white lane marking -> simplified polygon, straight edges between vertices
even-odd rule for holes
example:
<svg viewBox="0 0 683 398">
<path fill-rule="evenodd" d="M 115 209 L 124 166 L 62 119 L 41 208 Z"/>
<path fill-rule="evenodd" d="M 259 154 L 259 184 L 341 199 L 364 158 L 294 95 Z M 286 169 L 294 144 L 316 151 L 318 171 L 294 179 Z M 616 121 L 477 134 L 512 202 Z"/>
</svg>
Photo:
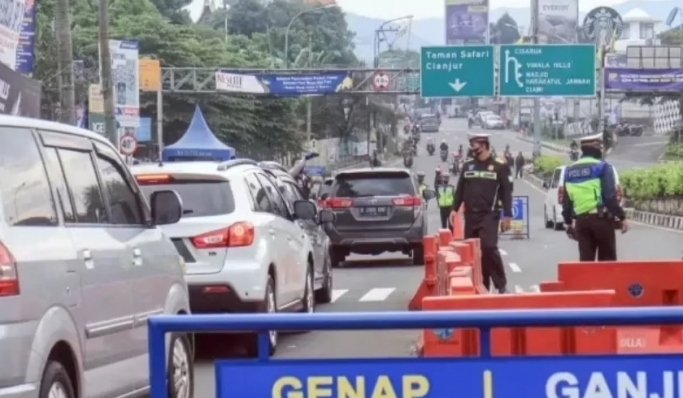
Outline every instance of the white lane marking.
<svg viewBox="0 0 683 398">
<path fill-rule="evenodd" d="M 518 273 L 522 272 L 521 268 L 515 263 L 512 263 L 512 262 L 508 264 L 510 268 L 511 268 L 513 272 Z"/>
<path fill-rule="evenodd" d="M 538 285 L 531 285 L 533 286 L 529 286 L 531 287 L 529 288 L 531 292 L 541 293 L 540 292 L 540 286 Z"/>
<path fill-rule="evenodd" d="M 336 301 L 349 291 L 348 289 L 333 289 L 332 293 L 331 302 L 332 303 L 336 302 Z"/>
<path fill-rule="evenodd" d="M 503 256 L 507 256 L 508 254 L 505 250 L 501 249 L 499 249 L 500 254 Z"/>
<path fill-rule="evenodd" d="M 519 294 L 520 293 L 524 293 L 524 289 L 520 286 L 519 285 L 515 285 L 514 288 L 515 293 Z"/>
<path fill-rule="evenodd" d="M 647 224 L 632 220 L 627 220 L 629 224 L 634 224 L 646 227 L 679 234 L 683 234 L 683 230 L 678 230 Z M 534 185 L 526 179 L 522 179 L 528 186 L 546 196 L 546 191 Z"/>
<path fill-rule="evenodd" d="M 666 144 L 670 141 L 655 141 L 657 142 L 642 143 L 633 145 L 633 147 L 641 147 L 652 146 Z"/>
<path fill-rule="evenodd" d="M 526 290 L 519 285 L 515 285 L 514 289 L 516 294 L 517 293 L 539 293 L 540 289 L 539 285 L 533 285 L 529 286 L 527 290 Z"/>
<path fill-rule="evenodd" d="M 373 302 L 382 301 L 386 300 L 389 295 L 397 289 L 394 288 L 374 288 L 369 291 L 363 296 L 359 300 L 359 302 Z"/>
</svg>

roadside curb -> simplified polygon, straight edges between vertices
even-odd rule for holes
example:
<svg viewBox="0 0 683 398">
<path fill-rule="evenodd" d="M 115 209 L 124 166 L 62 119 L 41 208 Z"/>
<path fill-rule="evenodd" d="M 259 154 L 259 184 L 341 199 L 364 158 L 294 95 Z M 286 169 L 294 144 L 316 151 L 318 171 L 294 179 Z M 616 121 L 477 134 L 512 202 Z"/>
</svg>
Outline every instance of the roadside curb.
<svg viewBox="0 0 683 398">
<path fill-rule="evenodd" d="M 565 146 L 553 144 L 541 141 L 541 147 L 557 152 L 562 153 L 566 153 L 570 152 L 570 148 Z M 534 140 L 532 139 L 517 136 L 516 139 L 525 142 L 532 144 L 534 143 Z M 613 148 L 609 148 L 606 153 L 608 156 L 612 152 Z M 617 142 L 615 138 L 615 147 Z"/>
<path fill-rule="evenodd" d="M 626 214 L 627 220 L 631 220 L 638 223 L 670 229 L 683 231 L 683 217 L 643 211 L 640 211 L 633 208 L 625 208 L 624 210 Z M 543 179 L 528 173 L 523 177 L 528 183 L 545 191 L 543 187 Z"/>
</svg>

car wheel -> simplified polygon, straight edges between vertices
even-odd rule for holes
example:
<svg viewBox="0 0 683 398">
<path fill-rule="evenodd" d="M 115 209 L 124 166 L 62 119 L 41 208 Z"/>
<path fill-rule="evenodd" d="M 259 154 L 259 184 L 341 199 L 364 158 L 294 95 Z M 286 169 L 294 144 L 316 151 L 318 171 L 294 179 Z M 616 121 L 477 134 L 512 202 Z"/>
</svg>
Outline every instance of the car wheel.
<svg viewBox="0 0 683 398">
<path fill-rule="evenodd" d="M 544 206 L 544 215 L 545 227 L 549 229 L 554 227 L 554 222 L 548 219 L 547 212 L 547 207 Z"/>
<path fill-rule="evenodd" d="M 312 271 L 312 265 L 309 264 L 306 274 L 306 277 L 304 295 L 302 301 L 302 308 L 301 312 L 306 313 L 315 313 L 315 295 L 313 279 L 314 281 L 314 275 Z"/>
<path fill-rule="evenodd" d="M 333 281 L 333 275 L 331 263 L 329 256 L 327 256 L 323 272 L 323 284 L 322 288 L 315 292 L 315 299 L 317 303 L 323 304 L 330 303 L 332 299 Z"/>
<path fill-rule="evenodd" d="M 76 398 L 74 388 L 66 370 L 61 363 L 54 361 L 49 361 L 46 367 L 41 380 L 39 395 L 39 398 Z"/>
<path fill-rule="evenodd" d="M 420 245 L 414 248 L 412 252 L 413 265 L 420 265 L 418 266 L 424 265 L 424 246 Z"/>
<path fill-rule="evenodd" d="M 557 222 L 556 210 L 553 210 L 553 225 L 555 230 L 558 231 L 562 231 L 564 230 L 564 226 L 562 222 Z"/>
<path fill-rule="evenodd" d="M 167 372 L 167 382 L 168 396 L 171 398 L 192 398 L 194 394 L 194 372 L 192 348 L 188 335 L 184 334 L 172 334 L 168 357 Z"/>
<path fill-rule="evenodd" d="M 266 286 L 265 298 L 262 312 L 269 313 L 277 313 L 277 302 L 274 278 L 269 275 Z M 258 347 L 258 332 L 249 337 L 246 347 L 248 356 L 253 357 L 257 357 L 259 352 Z M 269 346 L 268 347 L 270 357 L 276 352 L 279 336 L 278 331 L 268 331 Z"/>
</svg>

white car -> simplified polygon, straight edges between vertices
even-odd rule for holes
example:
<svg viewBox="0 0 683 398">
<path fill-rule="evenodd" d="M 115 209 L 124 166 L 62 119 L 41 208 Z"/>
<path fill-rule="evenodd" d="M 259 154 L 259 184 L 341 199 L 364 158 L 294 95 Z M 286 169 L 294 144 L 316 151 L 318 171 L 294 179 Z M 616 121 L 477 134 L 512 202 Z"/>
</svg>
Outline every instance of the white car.
<svg viewBox="0 0 683 398">
<path fill-rule="evenodd" d="M 148 196 L 159 190 L 175 190 L 182 198 L 184 213 L 179 223 L 163 227 L 186 264 L 186 279 L 190 294 L 190 306 L 193 313 L 238 313 L 313 312 L 315 307 L 314 290 L 314 254 L 310 238 L 297 221 L 317 219 L 320 223 L 331 222 L 335 216 L 327 210 L 318 213 L 315 204 L 308 200 L 300 200 L 290 203 L 282 195 L 272 174 L 266 172 L 252 160 L 238 159 L 221 163 L 211 162 L 173 162 L 160 165 L 138 165 L 131 168 L 144 193 Z M 249 355 L 257 355 L 257 336 L 250 336 L 246 347 Z M 270 354 L 276 350 L 278 339 L 277 331 L 270 331 Z"/>
<path fill-rule="evenodd" d="M 496 115 L 487 115 L 484 119 L 483 127 L 486 129 L 504 129 L 504 123 L 502 119 L 498 116 Z"/>
<path fill-rule="evenodd" d="M 544 220 L 546 228 L 553 228 L 559 231 L 564 230 L 564 222 L 562 214 L 562 204 L 564 196 L 564 179 L 567 166 L 563 165 L 555 169 L 551 178 L 550 182 L 544 182 L 543 187 L 547 189 L 544 207 Z M 614 174 L 616 184 L 617 198 L 620 202 L 622 199 L 622 189 L 619 183 L 619 177 L 616 168 L 612 167 Z"/>
</svg>

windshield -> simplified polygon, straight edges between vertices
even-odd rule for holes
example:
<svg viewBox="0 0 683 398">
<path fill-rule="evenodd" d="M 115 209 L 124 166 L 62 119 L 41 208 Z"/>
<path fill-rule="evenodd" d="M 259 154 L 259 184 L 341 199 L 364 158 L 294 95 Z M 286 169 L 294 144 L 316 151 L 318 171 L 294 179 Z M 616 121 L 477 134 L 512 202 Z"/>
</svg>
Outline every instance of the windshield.
<svg viewBox="0 0 683 398">
<path fill-rule="evenodd" d="M 415 195 L 415 192 L 410 175 L 403 172 L 385 172 L 381 173 L 369 173 L 347 174 L 341 175 L 336 178 L 335 197 L 348 197 L 353 198 L 358 197 L 381 196 L 390 196 Z"/>
<path fill-rule="evenodd" d="M 180 196 L 182 201 L 184 218 L 195 217 L 202 217 L 229 214 L 235 211 L 234 200 L 229 181 L 179 181 L 171 184 L 155 185 L 145 185 L 141 184 L 141 189 L 149 203 L 151 194 L 156 191 L 173 190 L 177 192 Z"/>
<path fill-rule="evenodd" d="M 421 119 L 421 123 L 424 124 L 437 124 L 438 122 L 437 118 L 434 116 L 430 116 L 428 117 L 424 117 Z"/>
<path fill-rule="evenodd" d="M 499 116 L 495 115 L 488 115 L 487 118 L 487 120 L 494 121 L 499 121 L 502 119 Z"/>
</svg>

